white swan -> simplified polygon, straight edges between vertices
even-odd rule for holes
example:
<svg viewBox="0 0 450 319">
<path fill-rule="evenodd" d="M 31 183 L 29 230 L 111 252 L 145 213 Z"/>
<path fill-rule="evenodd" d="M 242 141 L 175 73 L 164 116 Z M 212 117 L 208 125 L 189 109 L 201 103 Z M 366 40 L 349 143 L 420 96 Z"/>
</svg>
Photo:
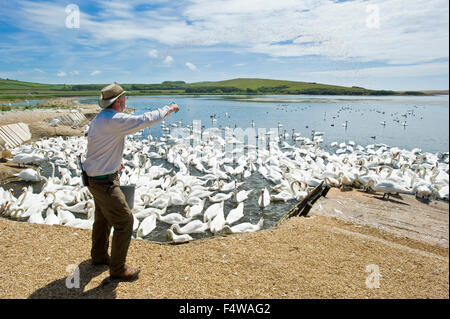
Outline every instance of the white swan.
<svg viewBox="0 0 450 319">
<path fill-rule="evenodd" d="M 231 197 L 235 194 L 231 192 L 227 194 L 221 193 L 219 193 L 215 195 L 212 197 L 208 197 L 211 202 L 215 203 L 222 202 L 231 198 Z"/>
<path fill-rule="evenodd" d="M 231 210 L 230 211 L 227 216 L 226 219 L 226 224 L 230 225 L 235 222 L 242 218 L 244 215 L 243 211 L 244 209 L 244 203 L 242 202 L 240 202 L 237 207 Z"/>
<path fill-rule="evenodd" d="M 14 174 L 14 176 L 16 176 L 26 181 L 38 182 L 42 180 L 43 178 L 40 174 L 42 170 L 43 169 L 39 168 L 36 170 L 29 168 L 19 172 L 21 173 Z"/>
<path fill-rule="evenodd" d="M 45 224 L 44 218 L 43 218 L 41 213 L 41 209 L 37 209 L 30 213 L 30 215 L 28 221 L 29 223 L 44 224 Z"/>
<path fill-rule="evenodd" d="M 171 213 L 167 215 L 163 215 L 163 216 L 158 213 L 155 213 L 155 214 L 160 221 L 170 224 L 185 224 L 189 222 L 193 218 L 186 218 L 181 215 L 182 214 L 175 213 Z"/>
<path fill-rule="evenodd" d="M 53 196 L 53 200 L 48 199 L 49 202 L 54 202 L 53 206 L 57 204 L 55 203 L 60 203 L 66 205 L 74 205 L 78 202 L 80 194 L 81 193 L 76 190 L 78 189 L 82 189 L 78 186 L 74 188 L 76 189 L 72 191 L 71 192 L 68 188 L 61 189 L 55 192 L 49 191 L 45 191 L 44 193 L 44 197 L 47 198 L 50 196 Z"/>
<path fill-rule="evenodd" d="M 63 207 L 61 203 L 56 203 L 54 207 L 54 211 L 55 210 L 60 221 L 62 225 L 72 222 L 75 220 L 75 216 L 69 211 L 61 209 L 61 207 Z"/>
<path fill-rule="evenodd" d="M 62 205 L 63 209 L 67 210 L 73 213 L 86 214 L 89 212 L 88 207 L 92 207 L 88 204 L 91 203 L 92 206 L 93 204 L 93 200 L 89 200 L 91 201 L 84 202 L 80 202 L 76 204 L 69 206 L 64 204 Z"/>
<path fill-rule="evenodd" d="M 159 209 L 153 207 L 149 207 L 141 210 L 133 214 L 136 218 L 141 219 L 145 218 L 151 215 L 152 214 L 159 213 L 160 215 L 164 215 L 166 212 L 167 208 Z"/>
<path fill-rule="evenodd" d="M 261 188 L 261 194 L 259 198 L 258 199 L 258 204 L 260 208 L 264 208 L 268 206 L 270 203 L 270 194 L 267 188 L 263 188 L 262 190 Z"/>
<path fill-rule="evenodd" d="M 219 209 L 221 210 L 218 210 L 217 214 L 210 222 L 210 226 L 209 224 L 210 230 L 213 234 L 220 232 L 225 224 L 225 219 L 223 209 Z"/>
<path fill-rule="evenodd" d="M 396 183 L 393 181 L 383 181 L 375 185 L 373 184 L 375 184 L 373 180 L 372 179 L 369 183 L 368 187 L 372 189 L 376 192 L 380 192 L 383 193 L 383 199 L 385 199 L 387 194 L 387 199 L 389 199 L 390 194 L 400 193 L 411 194 L 411 190 L 406 189 L 406 188 L 401 185 Z"/>
<path fill-rule="evenodd" d="M 94 223 L 95 215 L 95 207 L 93 203 L 94 202 L 88 202 L 86 205 L 88 210 L 87 215 L 88 219 L 75 218 L 74 220 L 70 221 L 63 226 L 66 226 L 83 229 L 92 229 Z"/>
<path fill-rule="evenodd" d="M 439 198 L 444 200 L 449 201 L 449 185 L 444 186 L 440 185 L 438 185 L 437 189 L 439 197 Z"/>
<path fill-rule="evenodd" d="M 180 234 L 200 233 L 204 233 L 210 227 L 210 223 L 209 221 L 205 223 L 200 220 L 193 220 L 185 225 L 185 226 L 181 227 L 177 224 L 172 224 L 170 228 L 171 230 L 175 230 Z"/>
<path fill-rule="evenodd" d="M 424 184 L 426 183 L 417 185 L 413 188 L 413 192 L 414 192 L 416 197 L 424 198 L 425 199 L 429 199 L 433 193 L 434 188 L 429 184 Z"/>
<path fill-rule="evenodd" d="M 331 187 L 340 187 L 341 183 L 339 180 L 331 176 L 324 176 L 323 178 L 326 184 Z"/>
<path fill-rule="evenodd" d="M 206 200 L 207 199 L 203 199 L 199 204 L 191 206 L 186 206 L 184 210 L 184 213 L 186 217 L 193 217 L 201 214 L 204 208 L 204 207 Z"/>
<path fill-rule="evenodd" d="M 242 223 L 231 227 L 227 225 L 223 226 L 222 233 L 228 234 L 233 233 L 231 234 L 239 233 L 243 233 L 254 232 L 260 230 L 263 226 L 264 220 L 261 216 L 261 218 L 257 224 L 252 224 L 248 222 Z"/>
<path fill-rule="evenodd" d="M 221 188 L 220 187 L 220 191 L 225 192 L 226 192 L 237 189 L 239 186 L 243 184 L 244 183 L 237 183 L 237 181 L 235 180 L 232 181 L 226 184 L 223 184 Z"/>
<path fill-rule="evenodd" d="M 248 195 L 253 191 L 251 190 L 245 191 L 247 190 L 242 190 L 238 192 L 235 197 L 237 202 L 240 203 L 244 201 L 248 198 Z"/>
<path fill-rule="evenodd" d="M 213 219 L 221 210 L 223 213 L 224 203 L 223 201 L 219 203 L 216 203 L 208 207 L 205 212 L 203 218 L 204 216 L 203 221 L 206 222 Z"/>
<path fill-rule="evenodd" d="M 33 160 L 33 154 L 25 153 L 21 153 L 16 155 L 11 159 L 11 162 L 17 163 L 19 166 L 20 168 L 21 164 L 27 164 L 32 162 Z"/>
<path fill-rule="evenodd" d="M 274 202 L 282 201 L 286 202 L 287 201 L 295 198 L 293 194 L 285 190 L 284 190 L 279 193 L 275 195 L 271 195 L 270 198 L 270 200 Z"/>
<path fill-rule="evenodd" d="M 192 241 L 193 239 L 190 235 L 186 234 L 180 235 L 176 235 L 171 229 L 167 229 L 166 234 L 166 236 L 167 240 L 176 243 L 182 243 Z"/>
<path fill-rule="evenodd" d="M 60 224 L 60 220 L 59 219 L 55 214 L 53 210 L 49 207 L 48 207 L 46 211 L 46 218 L 44 219 L 44 223 L 48 225 L 58 225 Z"/>
<path fill-rule="evenodd" d="M 161 209 L 167 208 L 169 206 L 170 202 L 170 196 L 164 195 L 159 195 L 154 201 L 150 203 L 151 208 L 152 207 L 155 207 Z"/>
<path fill-rule="evenodd" d="M 367 191 L 369 187 L 369 181 L 373 180 L 373 184 L 377 184 L 378 182 L 378 177 L 375 172 L 371 173 L 370 173 L 369 169 L 365 166 L 363 164 L 360 168 L 360 170 L 364 170 L 365 172 L 360 175 L 357 174 L 356 177 L 356 182 L 358 182 L 363 188 L 363 189 Z"/>
<path fill-rule="evenodd" d="M 142 238 L 146 236 L 152 232 L 156 227 L 156 223 L 157 215 L 155 214 L 151 214 L 145 218 L 141 223 L 137 231 L 137 235 L 135 236 Z"/>
</svg>

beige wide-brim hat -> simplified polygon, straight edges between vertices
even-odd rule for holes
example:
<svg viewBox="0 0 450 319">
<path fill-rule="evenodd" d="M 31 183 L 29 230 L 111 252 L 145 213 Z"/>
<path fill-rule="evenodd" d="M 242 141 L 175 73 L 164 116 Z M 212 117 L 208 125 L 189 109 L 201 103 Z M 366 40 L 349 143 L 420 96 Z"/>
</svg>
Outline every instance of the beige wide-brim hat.
<svg viewBox="0 0 450 319">
<path fill-rule="evenodd" d="M 118 83 L 114 82 L 114 83 L 105 87 L 101 90 L 101 95 L 98 101 L 99 106 L 102 108 L 106 108 L 113 104 L 119 97 L 126 93 L 126 92 Z"/>
</svg>

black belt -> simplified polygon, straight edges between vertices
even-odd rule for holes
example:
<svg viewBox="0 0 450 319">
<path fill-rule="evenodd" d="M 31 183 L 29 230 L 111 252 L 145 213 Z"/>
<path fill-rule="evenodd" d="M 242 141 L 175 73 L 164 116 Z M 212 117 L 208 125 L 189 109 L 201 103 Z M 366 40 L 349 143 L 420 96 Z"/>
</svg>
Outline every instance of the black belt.
<svg viewBox="0 0 450 319">
<path fill-rule="evenodd" d="M 105 179 L 118 173 L 119 172 L 113 172 L 115 173 L 107 174 L 108 175 L 94 176 L 90 178 L 97 179 Z"/>
</svg>

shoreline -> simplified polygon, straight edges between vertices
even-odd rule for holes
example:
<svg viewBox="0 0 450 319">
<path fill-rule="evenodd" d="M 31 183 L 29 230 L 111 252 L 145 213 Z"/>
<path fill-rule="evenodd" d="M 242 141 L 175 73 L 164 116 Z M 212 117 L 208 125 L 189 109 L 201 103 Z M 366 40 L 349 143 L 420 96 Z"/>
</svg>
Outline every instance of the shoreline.
<svg viewBox="0 0 450 319">
<path fill-rule="evenodd" d="M 220 93 L 222 94 L 206 93 L 159 93 L 151 93 L 129 92 L 130 97 L 138 96 L 142 95 L 143 96 L 159 97 L 168 96 L 180 95 L 181 96 L 204 96 L 206 95 L 217 96 L 217 97 L 225 95 L 236 96 L 249 96 L 256 95 L 254 96 L 267 95 L 280 95 L 288 97 L 290 96 L 297 95 L 314 96 L 320 98 L 320 97 L 335 96 L 370 97 L 393 97 L 398 96 L 405 97 L 403 96 L 414 97 L 423 97 L 432 96 L 449 95 L 449 91 L 443 90 L 426 90 L 424 91 L 416 91 L 424 94 L 422 95 L 416 95 L 400 93 L 396 94 L 374 95 L 367 94 L 363 94 L 345 95 L 346 94 L 339 95 L 317 94 L 319 95 L 309 94 L 277 94 L 271 93 L 263 94 L 265 93 L 251 94 L 231 94 L 233 93 L 228 94 Z M 14 103 L 23 102 L 27 100 L 35 100 L 44 99 L 48 100 L 60 98 L 68 99 L 85 98 L 98 97 L 98 94 L 88 94 L 86 95 L 75 96 L 69 95 L 31 96 L 23 97 L 12 99 L 8 99 L 2 100 L 0 96 L 0 105 L 4 105 L 8 103 Z"/>
</svg>

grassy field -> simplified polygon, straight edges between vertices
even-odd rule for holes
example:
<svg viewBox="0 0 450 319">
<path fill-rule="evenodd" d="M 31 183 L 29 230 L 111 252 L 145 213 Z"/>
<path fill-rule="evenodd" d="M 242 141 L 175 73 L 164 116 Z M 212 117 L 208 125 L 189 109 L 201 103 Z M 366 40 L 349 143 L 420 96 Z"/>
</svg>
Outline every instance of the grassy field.
<svg viewBox="0 0 450 319">
<path fill-rule="evenodd" d="M 156 95 L 179 94 L 197 95 L 206 94 L 297 94 L 320 95 L 420 95 L 434 94 L 431 92 L 397 92 L 389 90 L 371 90 L 359 87 L 348 87 L 317 83 L 279 80 L 250 78 L 239 78 L 230 80 L 210 82 L 185 83 L 184 81 L 167 81 L 157 84 L 121 84 L 124 89 L 127 90 L 129 95 Z M 26 82 L 6 79 L 0 79 L 0 100 L 3 103 L 28 99 L 36 99 L 62 97 L 87 96 L 98 96 L 100 89 L 108 84 L 47 84 Z"/>
<path fill-rule="evenodd" d="M 290 89 L 299 89 L 322 88 L 329 88 L 344 89 L 348 89 L 348 87 L 339 86 L 307 82 L 303 82 L 280 80 L 267 79 L 251 78 L 240 78 L 236 79 L 222 81 L 212 82 L 206 82 L 192 83 L 191 86 L 230 86 L 239 88 L 244 90 L 248 88 L 256 90 L 260 87 L 273 87 L 286 86 Z M 361 88 L 360 90 L 362 91 L 366 90 Z"/>
</svg>

